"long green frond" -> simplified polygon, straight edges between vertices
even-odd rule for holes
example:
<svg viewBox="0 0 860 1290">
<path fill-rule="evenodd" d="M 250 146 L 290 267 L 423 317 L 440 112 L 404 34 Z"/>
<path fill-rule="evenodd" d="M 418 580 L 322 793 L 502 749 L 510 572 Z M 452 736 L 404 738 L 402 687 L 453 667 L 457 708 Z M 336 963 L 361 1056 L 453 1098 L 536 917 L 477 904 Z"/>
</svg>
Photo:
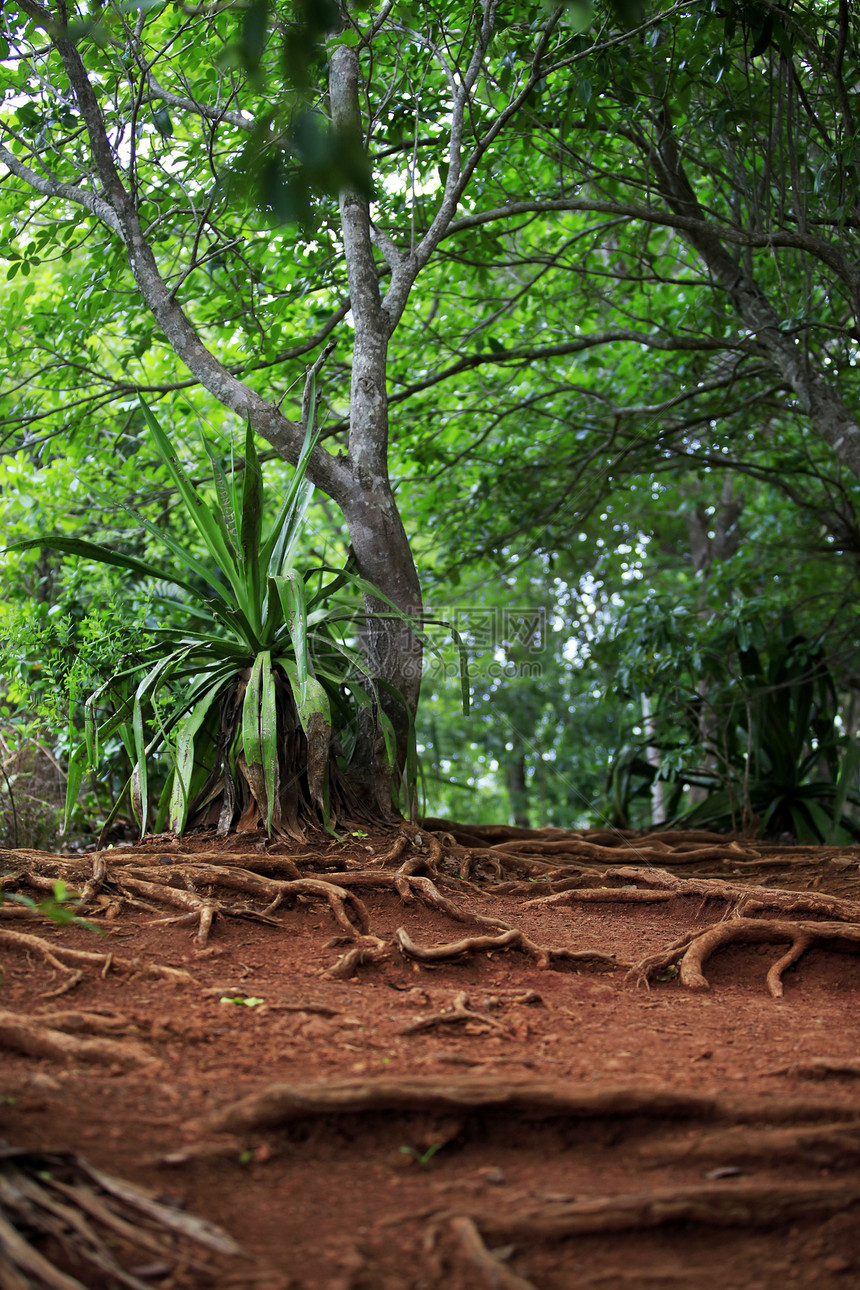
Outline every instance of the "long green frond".
<svg viewBox="0 0 860 1290">
<path fill-rule="evenodd" d="M 101 544 L 59 534 L 48 534 L 43 536 L 14 543 L 7 547 L 7 551 L 49 548 L 67 554 L 76 555 L 131 572 L 181 587 L 195 598 L 203 599 L 199 590 L 191 583 L 171 570 L 163 569 Z"/>
<path fill-rule="evenodd" d="M 190 803 L 191 782 L 194 770 L 194 748 L 196 736 L 213 702 L 223 687 L 223 681 L 219 681 L 209 687 L 182 720 L 177 737 L 172 790 L 169 807 L 169 828 L 180 836 L 185 829 Z"/>
<path fill-rule="evenodd" d="M 248 424 L 245 446 L 245 463 L 242 488 L 241 528 L 240 532 L 241 566 L 250 604 L 255 616 L 252 620 L 258 631 L 262 608 L 261 598 L 260 554 L 264 498 L 261 468 L 255 446 L 253 429 Z"/>
<path fill-rule="evenodd" d="M 260 742 L 264 779 L 266 790 L 266 820 L 267 834 L 271 836 L 273 820 L 277 813 L 279 787 L 276 688 L 270 654 L 265 654 L 261 674 L 260 713 Z"/>
</svg>

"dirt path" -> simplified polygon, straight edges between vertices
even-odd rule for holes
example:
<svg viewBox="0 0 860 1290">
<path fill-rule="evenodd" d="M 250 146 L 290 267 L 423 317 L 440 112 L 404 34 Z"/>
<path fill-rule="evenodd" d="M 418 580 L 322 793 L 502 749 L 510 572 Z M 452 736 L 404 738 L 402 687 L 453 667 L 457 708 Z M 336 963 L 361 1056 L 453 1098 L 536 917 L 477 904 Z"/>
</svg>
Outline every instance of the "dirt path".
<svg viewBox="0 0 860 1290">
<path fill-rule="evenodd" d="M 59 875 L 87 896 L 86 914 L 104 933 L 50 924 L 8 901 L 0 905 L 2 1095 L 0 1131 L 16 1149 L 71 1151 L 94 1167 L 147 1189 L 169 1210 L 215 1223 L 244 1253 L 191 1246 L 174 1233 L 160 1250 L 134 1248 L 133 1230 L 113 1230 L 111 1248 L 130 1286 L 248 1288 L 252 1290 L 571 1290 L 575 1287 L 844 1288 L 860 1279 L 860 867 L 860 850 L 761 848 L 714 838 L 453 830 L 438 821 L 436 831 L 272 847 L 247 836 L 236 846 L 174 839 L 70 861 L 29 852 L 2 852 L 3 887 L 40 899 Z M 67 1217 L 53 1216 L 64 1244 L 32 1242 L 89 1290 L 122 1283 L 76 1262 Z M 0 1287 L 42 1286 L 35 1271 L 16 1283 L 0 1225 Z M 74 1188 L 56 1159 L 41 1172 L 43 1186 Z M 138 1221 L 145 1236 L 164 1226 L 154 1211 Z M 0 1156 L 0 1206 L 13 1207 Z"/>
</svg>

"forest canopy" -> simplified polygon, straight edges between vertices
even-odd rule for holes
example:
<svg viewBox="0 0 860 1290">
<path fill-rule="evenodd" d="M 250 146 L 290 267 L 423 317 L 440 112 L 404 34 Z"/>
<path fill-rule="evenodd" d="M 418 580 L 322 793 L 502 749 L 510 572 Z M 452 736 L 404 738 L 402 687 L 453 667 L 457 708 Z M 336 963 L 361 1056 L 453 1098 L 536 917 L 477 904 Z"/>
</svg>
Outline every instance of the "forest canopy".
<svg viewBox="0 0 860 1290">
<path fill-rule="evenodd" d="M 200 496 L 218 512 L 221 462 L 234 467 L 238 548 L 254 459 L 273 497 L 287 490 L 310 434 L 302 568 L 349 569 L 355 601 L 339 646 L 381 689 L 353 680 L 355 760 L 375 742 L 373 792 L 381 803 L 417 748 L 427 813 L 528 823 L 643 825 L 678 817 L 822 841 L 854 837 L 859 682 L 856 598 L 860 304 L 860 18 L 847 1 L 694 0 L 672 4 L 382 3 L 108 3 L 95 7 L 13 0 L 0 16 L 0 215 L 3 264 L 0 501 L 7 544 L 55 537 L 55 543 L 3 555 L 2 827 L 11 829 L 15 787 L 40 759 L 62 777 L 87 731 L 86 695 L 103 686 L 109 716 L 80 791 L 76 828 L 104 820 L 175 694 L 125 739 L 109 714 L 133 700 L 146 650 L 184 613 L 184 595 L 145 574 L 161 539 L 203 561 L 204 542 L 151 427 L 162 425 Z M 180 755 L 178 725 L 145 792 L 155 806 Z M 59 540 L 97 542 L 141 566 L 94 565 Z M 472 711 L 463 714 L 454 628 L 470 656 Z M 317 654 L 315 665 L 335 705 L 347 682 Z M 304 578 L 308 604 L 324 586 Z M 124 671 L 124 698 L 108 684 Z"/>
</svg>

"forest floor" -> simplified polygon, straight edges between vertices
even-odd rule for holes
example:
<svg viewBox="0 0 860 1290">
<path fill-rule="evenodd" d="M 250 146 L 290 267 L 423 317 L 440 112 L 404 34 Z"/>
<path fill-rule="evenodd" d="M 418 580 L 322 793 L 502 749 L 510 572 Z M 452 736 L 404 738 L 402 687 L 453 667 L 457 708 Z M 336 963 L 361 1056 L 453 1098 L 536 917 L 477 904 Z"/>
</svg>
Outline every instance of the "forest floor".
<svg viewBox="0 0 860 1290">
<path fill-rule="evenodd" d="M 58 877 L 85 896 L 82 913 L 101 929 L 56 924 L 10 899 L 0 905 L 2 1087 L 0 1169 L 0 1287 L 138 1287 L 252 1290 L 601 1290 L 695 1286 L 699 1290 L 837 1290 L 860 1283 L 860 849 L 781 847 L 705 835 L 471 829 L 433 821 L 388 834 L 268 844 L 263 837 L 159 839 L 86 856 L 0 851 L 3 889 L 43 901 Z M 111 1183 L 104 1173 L 146 1190 L 145 1197 Z"/>
</svg>

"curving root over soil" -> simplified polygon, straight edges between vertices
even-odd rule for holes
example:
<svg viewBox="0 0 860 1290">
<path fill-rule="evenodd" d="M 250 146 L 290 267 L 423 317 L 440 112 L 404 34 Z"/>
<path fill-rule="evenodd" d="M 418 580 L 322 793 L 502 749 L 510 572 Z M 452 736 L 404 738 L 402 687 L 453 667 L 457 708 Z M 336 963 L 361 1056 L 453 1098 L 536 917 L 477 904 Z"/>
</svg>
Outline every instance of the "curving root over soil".
<svg viewBox="0 0 860 1290">
<path fill-rule="evenodd" d="M 85 856 L 0 851 L 0 887 L 9 898 L 0 903 L 0 957 L 4 970 L 0 1033 L 4 1064 L 0 1127 L 16 1145 L 0 1158 L 0 1289 L 219 1286 L 267 1290 L 567 1290 L 568 1286 L 839 1287 L 860 1276 L 860 1012 L 860 849 L 781 848 L 705 834 L 479 828 L 430 819 L 385 835 L 355 832 L 292 844 L 255 835 L 162 837 Z M 61 882 L 79 894 L 75 922 L 52 924 L 38 908 Z M 148 1209 L 116 1174 L 149 1188 Z M 221 1226 L 231 1238 L 190 1218 L 190 1210 Z M 254 1261 L 233 1266 L 240 1245 Z"/>
<path fill-rule="evenodd" d="M 0 1282 L 11 1290 L 35 1284 L 53 1290 L 84 1290 L 101 1280 L 133 1290 L 145 1290 L 155 1276 L 161 1279 L 181 1266 L 210 1279 L 219 1276 L 219 1264 L 201 1257 L 201 1249 L 217 1255 L 237 1256 L 243 1253 L 235 1241 L 213 1224 L 181 1212 L 139 1188 L 96 1169 L 71 1153 L 18 1150 L 0 1144 Z M 37 1237 L 47 1245 L 51 1258 L 37 1248 Z"/>
</svg>

